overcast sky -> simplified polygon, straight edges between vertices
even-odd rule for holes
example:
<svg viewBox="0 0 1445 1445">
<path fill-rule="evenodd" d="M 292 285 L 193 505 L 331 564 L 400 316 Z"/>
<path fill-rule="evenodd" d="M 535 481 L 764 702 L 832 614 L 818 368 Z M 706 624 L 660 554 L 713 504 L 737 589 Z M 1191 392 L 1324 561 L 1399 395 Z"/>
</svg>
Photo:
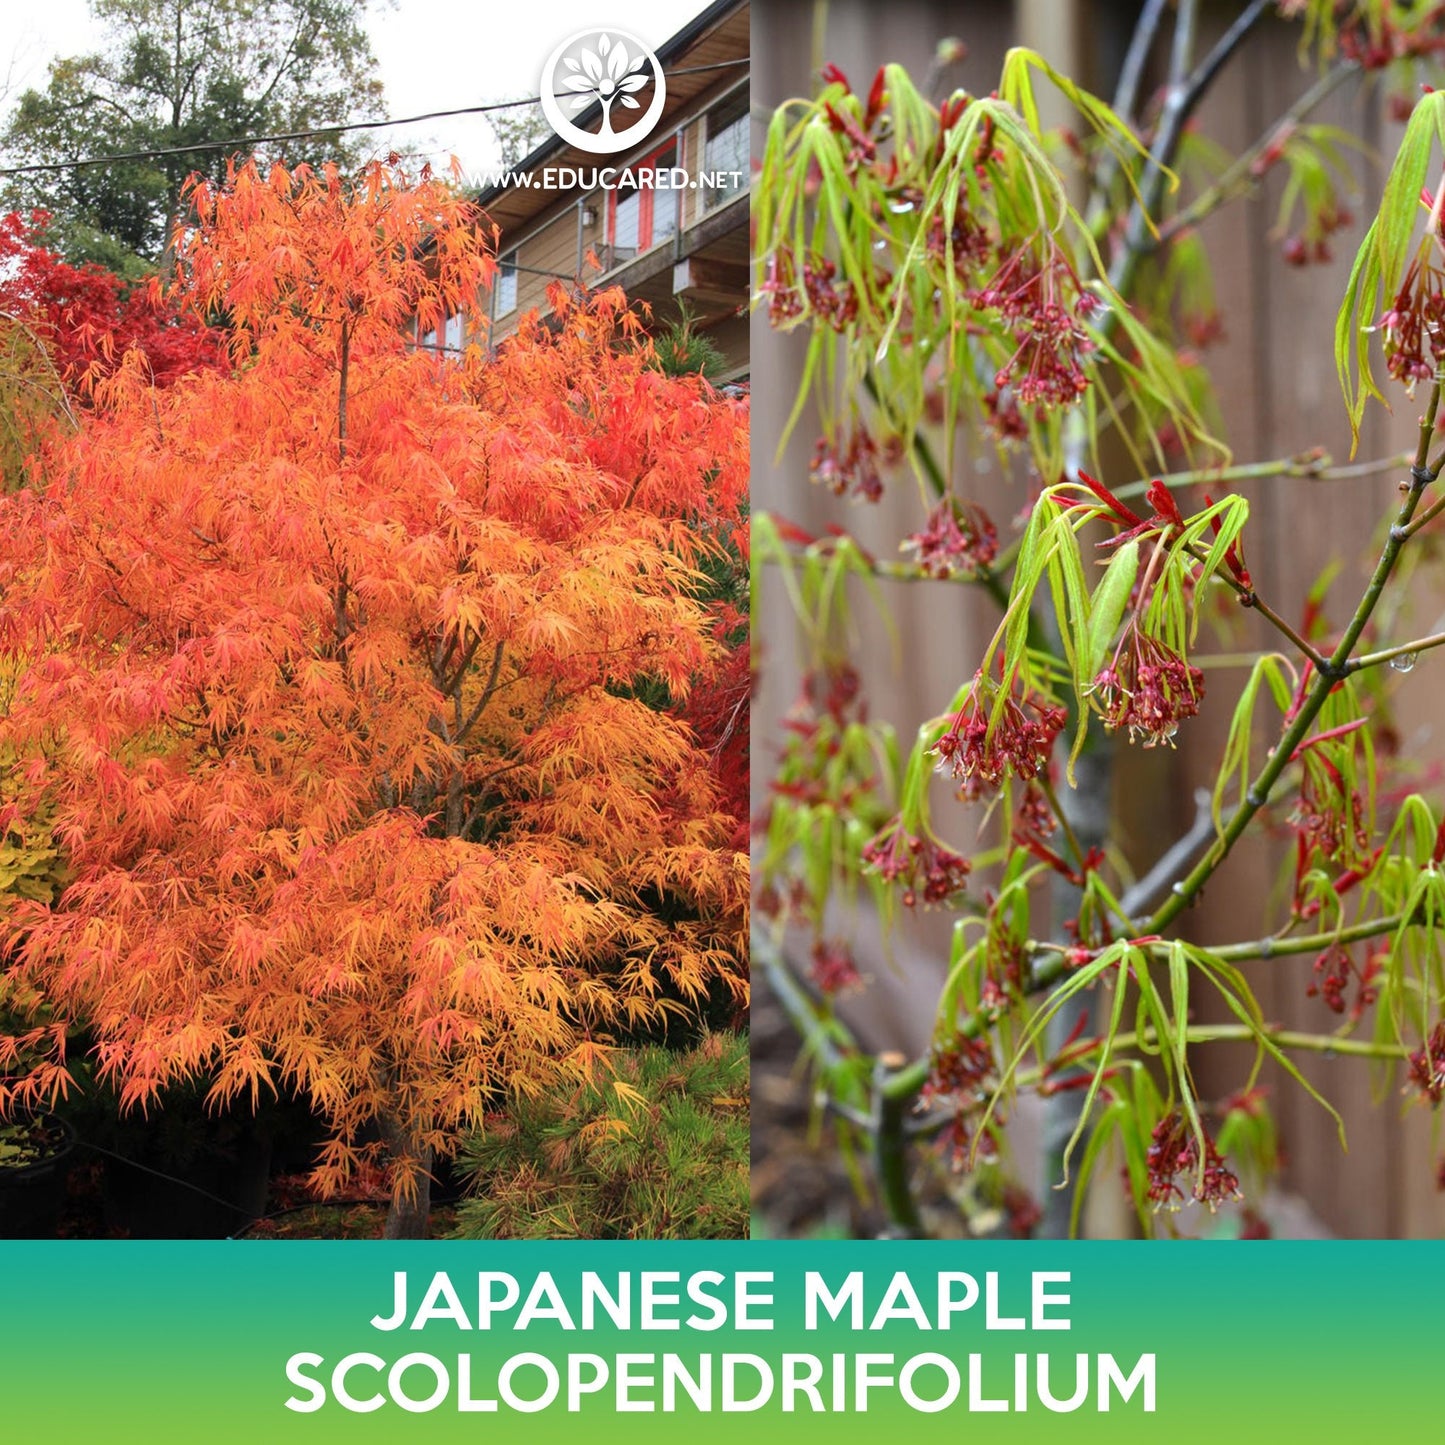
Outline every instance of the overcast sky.
<svg viewBox="0 0 1445 1445">
<path fill-rule="evenodd" d="M 708 6 L 709 0 L 395 0 L 394 5 L 370 5 L 368 24 L 389 117 L 403 117 L 536 93 L 541 69 L 553 49 L 573 33 L 613 23 L 655 48 Z M 43 4 L 14 5 L 24 17 L 7 25 L 0 47 L 0 80 L 5 83 L 4 109 L 7 115 L 17 95 L 27 87 L 44 88 L 51 59 L 82 54 L 103 44 L 105 30 L 92 19 L 88 0 L 43 0 Z M 497 158 L 490 133 L 482 117 L 459 117 L 375 132 L 384 147 L 423 154 L 440 167 L 455 153 L 469 178 L 490 172 Z"/>
</svg>

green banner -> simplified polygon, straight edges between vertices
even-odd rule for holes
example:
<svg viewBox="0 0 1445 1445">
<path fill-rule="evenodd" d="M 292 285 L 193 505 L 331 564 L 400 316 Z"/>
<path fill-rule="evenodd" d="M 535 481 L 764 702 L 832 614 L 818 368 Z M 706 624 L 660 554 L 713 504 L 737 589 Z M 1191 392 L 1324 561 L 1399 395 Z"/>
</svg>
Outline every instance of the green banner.
<svg viewBox="0 0 1445 1445">
<path fill-rule="evenodd" d="M 1254 1441 L 1288 1430 L 1311 1441 L 1356 1440 L 1366 1428 L 1438 1428 L 1439 1368 L 1428 1322 L 1445 1274 L 1445 1245 L 1353 1243 L 1222 1246 L 902 1244 L 457 1244 L 56 1242 L 0 1245 L 0 1411 L 6 1440 L 141 1442 L 476 1440 L 662 1441 L 762 1440 L 877 1441 L 896 1428 L 917 1440 Z"/>
</svg>

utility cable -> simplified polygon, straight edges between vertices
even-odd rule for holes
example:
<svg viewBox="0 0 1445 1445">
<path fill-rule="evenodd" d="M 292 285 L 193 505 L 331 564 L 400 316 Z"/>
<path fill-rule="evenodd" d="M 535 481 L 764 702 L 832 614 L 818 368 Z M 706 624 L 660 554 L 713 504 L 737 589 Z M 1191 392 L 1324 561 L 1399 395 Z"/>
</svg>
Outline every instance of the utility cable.
<svg viewBox="0 0 1445 1445">
<path fill-rule="evenodd" d="M 248 151 L 264 145 L 336 135 L 344 132 L 376 130 L 465 115 L 483 114 L 541 103 L 539 95 L 519 99 L 437 111 L 401 118 L 343 123 L 318 128 L 252 137 L 199 142 L 155 149 L 79 158 L 58 162 L 40 162 L 0 167 L 0 177 L 57 172 L 188 155 L 203 151 L 223 150 Z M 673 77 L 750 65 L 750 58 L 738 59 L 671 71 Z"/>
</svg>

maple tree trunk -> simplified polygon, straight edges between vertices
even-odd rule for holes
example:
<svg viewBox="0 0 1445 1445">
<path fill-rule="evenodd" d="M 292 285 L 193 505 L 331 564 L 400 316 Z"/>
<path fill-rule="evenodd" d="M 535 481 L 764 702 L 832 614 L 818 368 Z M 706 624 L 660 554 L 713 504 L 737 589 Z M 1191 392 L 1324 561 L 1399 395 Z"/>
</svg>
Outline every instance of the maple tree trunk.
<svg viewBox="0 0 1445 1445">
<path fill-rule="evenodd" d="M 379 1122 L 393 1161 L 412 1160 L 417 1165 L 413 1172 L 417 1180 L 414 1194 L 409 1199 L 394 1193 L 387 1214 L 382 1237 L 386 1239 L 421 1239 L 426 1237 L 429 1221 L 431 1180 L 432 1150 L 419 1148 L 409 1134 L 394 1116 L 383 1116 Z"/>
</svg>

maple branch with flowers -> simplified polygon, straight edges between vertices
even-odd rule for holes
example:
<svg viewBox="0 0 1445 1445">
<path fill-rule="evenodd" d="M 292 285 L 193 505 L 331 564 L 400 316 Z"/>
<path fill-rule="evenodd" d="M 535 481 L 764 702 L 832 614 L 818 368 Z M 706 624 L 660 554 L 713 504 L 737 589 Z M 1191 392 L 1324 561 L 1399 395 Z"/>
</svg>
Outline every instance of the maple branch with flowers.
<svg viewBox="0 0 1445 1445">
<path fill-rule="evenodd" d="M 1334 467 L 1321 452 L 1238 467 L 1212 433 L 1205 378 L 1178 333 L 1204 344 L 1219 328 L 1194 222 L 1283 166 L 1290 173 L 1280 228 L 1291 265 L 1327 257 L 1329 236 L 1347 224 L 1338 136 L 1305 118 L 1344 78 L 1445 53 L 1445 40 L 1406 8 L 1286 3 L 1321 62 L 1321 78 L 1215 183 L 1184 203 L 1172 195 L 1185 118 L 1268 6 L 1256 0 L 1192 70 L 1194 5 L 1179 6 L 1164 100 L 1152 128 L 1133 119 L 1135 81 L 1119 85 L 1124 117 L 1029 52 L 1010 51 L 995 93 L 926 100 L 899 66 L 883 66 L 865 94 L 830 67 L 818 98 L 785 106 L 774 116 L 757 191 L 761 300 L 775 326 L 809 334 L 796 419 L 810 400 L 823 426 L 810 474 L 840 497 L 876 501 L 889 467 L 911 461 L 930 511 L 903 564 L 878 561 L 839 528 L 820 538 L 764 514 L 754 519 L 754 561 L 781 576 L 812 657 L 763 817 L 759 957 L 804 1038 L 840 1128 L 867 1134 L 886 1213 L 902 1233 L 922 1229 L 912 1157 L 921 1137 L 937 1135 L 956 1166 L 987 1172 L 1005 1147 L 1005 1110 L 1023 1087 L 1072 1110 L 1060 1162 L 1075 1218 L 1108 1144 L 1118 1143 L 1142 1227 L 1152 1231 L 1187 1199 L 1215 1207 L 1257 1190 L 1274 1160 L 1273 1130 L 1256 1081 L 1268 1064 L 1340 1118 L 1291 1059 L 1325 1051 L 1406 1067 L 1407 1084 L 1429 1105 L 1440 1102 L 1445 1041 L 1445 818 L 1418 792 L 1383 803 L 1374 737 L 1388 671 L 1404 671 L 1445 634 L 1361 650 L 1384 619 L 1398 624 L 1401 557 L 1445 501 L 1431 502 L 1445 338 L 1444 184 L 1421 189 L 1445 138 L 1445 96 L 1427 91 L 1413 106 L 1377 218 L 1360 248 L 1336 325 L 1336 364 L 1356 440 L 1379 346 L 1393 384 L 1428 387 L 1413 456 Z M 1250 654 L 1209 803 L 1208 843 L 1168 853 L 1176 872 L 1148 902 L 1120 887 L 1115 858 L 1071 818 L 1070 791 L 1103 730 L 1149 748 L 1169 744 L 1199 710 L 1206 682 L 1194 648 L 1203 613 L 1223 597 L 1261 615 L 1284 648 Z M 1247 563 L 1249 502 L 1236 491 L 1191 506 L 1189 489 L 1285 475 L 1361 480 L 1403 465 L 1409 472 L 1368 582 L 1341 629 L 1330 629 L 1316 588 L 1298 620 L 1260 594 Z M 848 586 L 880 578 L 978 583 L 998 599 L 1002 616 L 972 675 L 905 750 L 889 727 L 870 719 L 846 645 Z M 867 887 L 886 930 L 900 908 L 943 907 L 958 913 L 932 1048 L 922 1058 L 868 1057 L 833 1012 L 833 997 L 859 983 L 848 942 L 824 931 L 829 899 Z M 1286 924 L 1266 938 L 1208 947 L 1174 935 L 1238 841 L 1265 821 L 1292 837 Z M 955 440 L 964 428 L 1029 464 L 1040 485 L 1021 536 L 1005 549 L 987 513 L 959 490 Z M 1331 1033 L 1285 1028 L 1265 1017 L 1241 964 L 1313 952 L 1312 993 L 1342 1020 Z M 1049 80 L 1088 127 L 1068 144 L 1094 188 L 1076 210 L 1039 121 L 1034 81 Z M 941 772 L 960 803 L 986 805 L 998 844 L 967 855 L 935 830 L 931 780 Z M 1240 1093 L 1216 1104 L 1199 1096 L 1191 1051 L 1219 1041 L 1252 1043 L 1255 1059 Z M 1105 438 L 1138 480 L 1106 485 Z M 1256 733 L 1270 703 L 1280 717 L 1266 756 L 1256 762 Z M 789 937 L 801 927 L 810 938 L 810 966 L 792 964 Z M 1146 5 L 1137 50 L 1163 25 L 1163 7 Z M 1193 1013 L 1207 997 L 1233 1021 L 1201 1024 Z M 1050 882 L 1067 911 L 1049 923 L 1040 903 Z M 1275 808 L 1286 784 L 1298 793 L 1286 818 Z M 1184 451 L 1189 465 L 1169 471 L 1165 450 Z M 1349 1037 L 1368 1015 L 1374 1038 Z"/>
</svg>

